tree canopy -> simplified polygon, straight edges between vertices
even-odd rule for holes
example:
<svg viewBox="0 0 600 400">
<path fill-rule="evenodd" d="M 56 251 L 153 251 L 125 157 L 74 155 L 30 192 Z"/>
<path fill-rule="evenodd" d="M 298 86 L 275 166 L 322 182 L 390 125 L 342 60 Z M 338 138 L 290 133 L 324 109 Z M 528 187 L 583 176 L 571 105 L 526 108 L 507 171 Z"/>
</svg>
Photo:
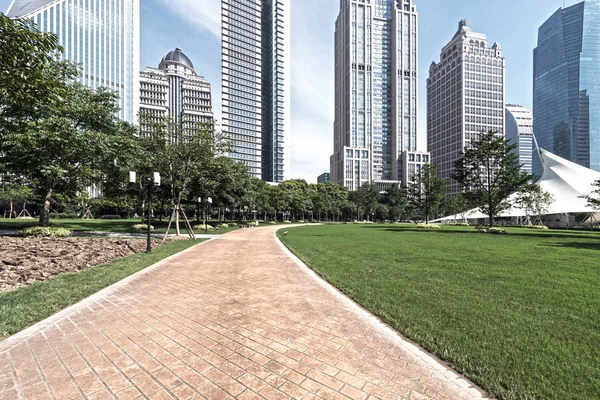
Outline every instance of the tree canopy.
<svg viewBox="0 0 600 400">
<path fill-rule="evenodd" d="M 488 216 L 491 228 L 494 226 L 494 219 L 497 215 L 511 207 L 510 196 L 526 185 L 534 177 L 522 171 L 517 156 L 514 152 L 515 146 L 510 144 L 496 132 L 491 131 L 481 134 L 480 138 L 472 143 L 471 147 L 465 149 L 463 156 L 455 162 L 456 173 L 454 177 L 460 184 L 468 201 Z"/>
</svg>

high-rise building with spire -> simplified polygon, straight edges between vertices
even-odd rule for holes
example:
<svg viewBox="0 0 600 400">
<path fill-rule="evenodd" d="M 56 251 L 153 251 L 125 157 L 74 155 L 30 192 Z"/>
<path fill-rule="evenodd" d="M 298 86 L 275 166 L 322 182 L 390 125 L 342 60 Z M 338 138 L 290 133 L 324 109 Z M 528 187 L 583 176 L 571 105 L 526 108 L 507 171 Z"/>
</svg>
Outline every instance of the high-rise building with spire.
<svg viewBox="0 0 600 400">
<path fill-rule="evenodd" d="M 486 34 L 473 32 L 467 25 L 466 19 L 459 22 L 458 30 L 449 43 L 442 49 L 439 62 L 433 62 L 430 67 L 427 83 L 427 104 L 428 148 L 431 154 L 431 163 L 437 168 L 438 176 L 445 179 L 449 186 L 449 193 L 453 194 L 459 191 L 459 185 L 452 177 L 455 172 L 454 164 L 462 155 L 465 149 L 478 139 L 482 132 L 493 131 L 505 137 L 505 62 L 500 44 L 495 43 L 489 48 Z"/>
</svg>

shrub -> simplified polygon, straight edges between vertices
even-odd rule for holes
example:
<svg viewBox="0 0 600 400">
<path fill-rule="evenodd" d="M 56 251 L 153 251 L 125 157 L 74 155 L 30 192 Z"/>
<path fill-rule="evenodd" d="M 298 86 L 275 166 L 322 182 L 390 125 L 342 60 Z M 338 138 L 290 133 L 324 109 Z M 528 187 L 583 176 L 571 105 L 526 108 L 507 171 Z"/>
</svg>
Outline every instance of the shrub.
<svg viewBox="0 0 600 400">
<path fill-rule="evenodd" d="M 371 221 L 364 221 L 364 224 L 375 224 L 375 222 Z"/>
<path fill-rule="evenodd" d="M 284 220 L 283 223 L 286 224 L 290 224 L 293 222 L 286 220 Z"/>
<path fill-rule="evenodd" d="M 147 225 L 145 224 L 134 224 L 131 229 L 136 232 L 147 232 Z M 151 233 L 152 232 L 156 229 L 151 224 L 150 229 Z"/>
<path fill-rule="evenodd" d="M 35 237 L 58 238 L 62 238 L 71 236 L 72 231 L 65 228 L 53 227 L 30 227 L 19 231 L 19 235 L 23 237 Z"/>
<path fill-rule="evenodd" d="M 534 226 L 527 226 L 528 229 L 547 230 L 549 230 L 550 229 L 546 226 L 536 225 Z"/>
<path fill-rule="evenodd" d="M 218 226 L 221 228 L 229 228 L 229 225 L 225 223 L 223 223 Z"/>
<path fill-rule="evenodd" d="M 80 217 L 78 214 L 74 213 L 50 213 L 49 216 L 50 219 L 76 219 Z"/>
<path fill-rule="evenodd" d="M 276 221 L 270 221 L 269 224 L 274 225 L 278 224 L 277 223 Z"/>
<path fill-rule="evenodd" d="M 200 224 L 200 225 L 193 226 L 193 229 L 196 231 L 202 231 L 207 230 L 209 231 L 214 230 L 214 227 L 210 225 L 207 224 L 206 227 L 204 224 Z"/>
<path fill-rule="evenodd" d="M 494 234 L 507 234 L 506 230 L 501 228 L 489 228 L 491 229 L 487 229 L 487 233 Z"/>
<path fill-rule="evenodd" d="M 441 229 L 441 226 L 438 224 L 430 224 L 420 223 L 422 224 L 417 224 L 417 228 L 424 229 Z"/>
<path fill-rule="evenodd" d="M 304 220 L 301 220 L 297 221 L 297 223 L 305 223 L 305 221 Z"/>
<path fill-rule="evenodd" d="M 121 216 L 119 215 L 103 215 L 102 214 L 101 219 L 106 220 L 117 220 L 121 219 Z"/>
<path fill-rule="evenodd" d="M 259 223 L 265 223 L 265 221 L 263 220 L 258 220 Z"/>
</svg>

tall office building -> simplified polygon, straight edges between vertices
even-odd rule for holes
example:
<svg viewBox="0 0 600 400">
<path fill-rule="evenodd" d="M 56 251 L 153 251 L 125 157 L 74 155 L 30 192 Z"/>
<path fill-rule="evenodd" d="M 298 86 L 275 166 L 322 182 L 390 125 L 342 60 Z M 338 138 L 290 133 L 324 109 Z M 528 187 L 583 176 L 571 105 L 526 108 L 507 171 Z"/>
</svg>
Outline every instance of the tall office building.
<svg viewBox="0 0 600 400">
<path fill-rule="evenodd" d="M 559 9 L 539 28 L 538 45 L 534 52 L 534 87 L 533 106 L 534 130 L 540 147 L 566 159 L 588 168 L 600 171 L 600 2 L 594 0 L 586 1 L 570 7 Z M 541 163 L 534 158 L 534 173 L 541 175 Z"/>
<path fill-rule="evenodd" d="M 199 123 L 208 123 L 213 121 L 212 101 L 210 84 L 201 76 L 196 74 L 192 61 L 178 48 L 164 55 L 157 69 L 149 68 L 140 73 L 140 112 L 142 128 L 144 130 L 144 121 L 149 118 L 158 121 L 168 119 L 172 121 L 182 123 L 184 129 L 195 126 Z"/>
<path fill-rule="evenodd" d="M 533 117 L 532 112 L 523 106 L 508 104 L 505 109 L 505 119 L 506 139 L 512 144 L 516 146 L 515 153 L 518 157 L 518 161 L 522 166 L 522 171 L 532 175 L 533 170 L 534 144 Z"/>
<path fill-rule="evenodd" d="M 459 185 L 452 177 L 455 171 L 454 164 L 463 154 L 464 149 L 479 138 L 481 133 L 493 130 L 504 137 L 505 71 L 505 62 L 500 44 L 494 43 L 490 48 L 485 34 L 473 32 L 467 25 L 466 20 L 462 20 L 454 37 L 442 50 L 439 63 L 431 63 L 427 85 L 427 109 L 428 143 L 432 164 L 437 167 L 438 175 L 446 180 L 449 186 L 449 193 L 453 194 L 459 192 Z"/>
<path fill-rule="evenodd" d="M 60 44 L 65 50 L 63 58 L 81 65 L 80 82 L 86 86 L 93 89 L 103 86 L 117 92 L 120 97 L 120 119 L 135 123 L 139 97 L 140 8 L 140 0 L 14 0 L 6 13 L 10 18 L 31 18 L 42 32 L 51 32 L 57 35 Z"/>
<path fill-rule="evenodd" d="M 335 37 L 335 99 L 334 152 L 330 159 L 331 180 L 354 191 L 365 183 L 373 181 L 383 184 L 401 181 L 403 174 L 402 155 L 404 151 L 417 151 L 418 39 L 418 15 L 413 0 L 340 0 L 340 12 L 336 20 Z"/>
<path fill-rule="evenodd" d="M 290 95 L 291 76 L 290 71 L 290 0 L 222 0 L 222 81 L 223 93 L 222 105 L 223 131 L 230 140 L 231 148 L 230 157 L 247 165 L 252 176 L 271 182 L 281 182 L 290 177 L 291 158 L 290 153 L 290 110 L 291 106 Z"/>
</svg>

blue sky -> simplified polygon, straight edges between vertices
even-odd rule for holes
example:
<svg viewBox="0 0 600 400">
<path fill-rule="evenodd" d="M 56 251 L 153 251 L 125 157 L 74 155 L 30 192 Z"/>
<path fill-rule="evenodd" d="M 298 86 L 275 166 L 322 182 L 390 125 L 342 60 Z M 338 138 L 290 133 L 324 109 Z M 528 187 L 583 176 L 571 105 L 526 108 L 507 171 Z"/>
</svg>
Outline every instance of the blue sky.
<svg viewBox="0 0 600 400">
<path fill-rule="evenodd" d="M 424 150 L 426 145 L 426 80 L 430 63 L 438 60 L 441 48 L 452 38 L 461 19 L 467 19 L 469 25 L 474 31 L 486 33 L 490 42 L 498 41 L 503 48 L 507 63 L 506 102 L 532 107 L 532 78 L 533 50 L 536 44 L 538 27 L 564 3 L 567 7 L 580 1 L 544 0 L 528 0 L 507 3 L 499 0 L 415 0 L 419 16 L 419 104 L 419 124 L 420 148 Z M 329 170 L 329 157 L 333 151 L 332 131 L 334 106 L 333 97 L 333 40 L 334 24 L 339 8 L 339 0 L 290 0 L 292 4 L 292 177 L 315 182 L 318 175 Z M 141 67 L 156 67 L 165 53 L 179 46 L 191 58 L 199 74 L 204 76 L 212 85 L 216 117 L 220 119 L 220 0 L 141 0 L 142 32 Z M 0 10 L 7 11 L 11 0 L 0 0 Z"/>
</svg>

